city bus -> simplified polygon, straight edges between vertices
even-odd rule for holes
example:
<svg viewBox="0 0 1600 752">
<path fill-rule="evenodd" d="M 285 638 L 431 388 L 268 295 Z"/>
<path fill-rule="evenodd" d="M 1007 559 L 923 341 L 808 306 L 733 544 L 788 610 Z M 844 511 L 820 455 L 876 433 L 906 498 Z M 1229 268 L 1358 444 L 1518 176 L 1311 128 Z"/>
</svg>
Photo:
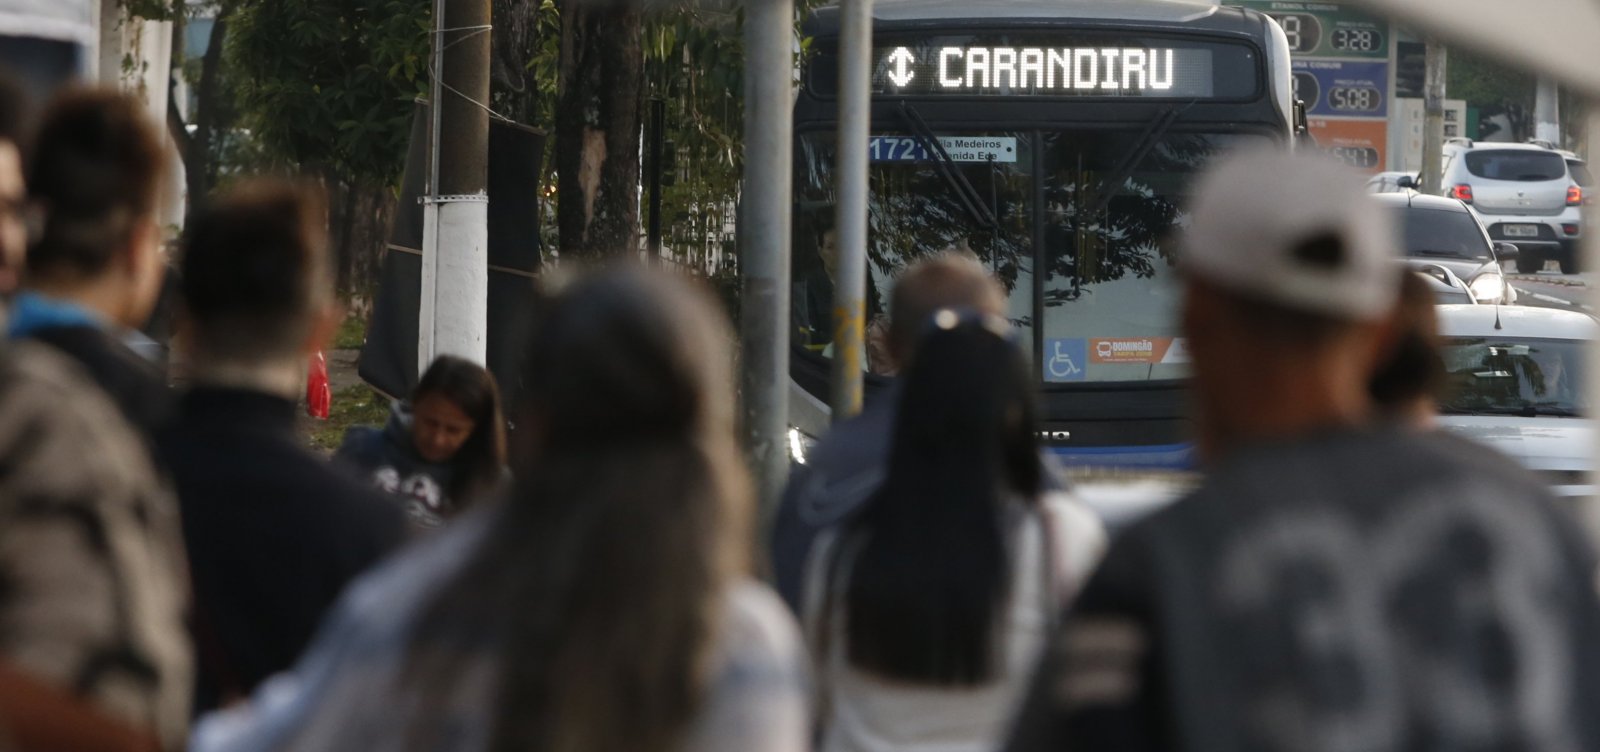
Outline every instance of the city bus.
<svg viewBox="0 0 1600 752">
<path fill-rule="evenodd" d="M 916 257 L 949 250 L 976 256 L 1005 287 L 1009 317 L 1029 347 L 1040 377 L 1042 438 L 1067 466 L 1182 469 L 1191 465 L 1191 422 L 1185 408 L 1186 349 L 1177 324 L 1178 293 L 1170 232 L 1180 224 L 1190 178 L 1220 152 L 1256 143 L 1292 144 L 1304 130 L 1304 113 L 1293 95 L 1289 45 L 1276 21 L 1251 10 L 1168 0 L 1009 0 L 1003 3 L 948 0 L 878 0 L 874 8 L 867 297 L 868 322 L 884 316 L 897 272 Z M 791 394 L 791 446 L 798 459 L 828 424 L 835 207 L 839 8 L 815 10 L 802 27 L 810 42 L 795 108 Z M 869 324 L 865 399 L 882 399 L 893 379 L 871 345 L 876 327 Z"/>
</svg>

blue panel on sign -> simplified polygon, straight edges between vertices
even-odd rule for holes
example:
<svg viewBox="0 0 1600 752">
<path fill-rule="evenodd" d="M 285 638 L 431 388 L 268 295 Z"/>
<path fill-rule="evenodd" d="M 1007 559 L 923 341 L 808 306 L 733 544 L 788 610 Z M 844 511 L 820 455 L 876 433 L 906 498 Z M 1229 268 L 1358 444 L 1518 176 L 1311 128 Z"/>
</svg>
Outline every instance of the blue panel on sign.
<svg viewBox="0 0 1600 752">
<path fill-rule="evenodd" d="M 1081 338 L 1058 338 L 1045 340 L 1045 350 L 1043 364 L 1043 380 L 1047 382 L 1065 382 L 1082 381 L 1086 379 L 1086 368 L 1088 364 L 1086 339 Z"/>
<path fill-rule="evenodd" d="M 869 141 L 869 159 L 873 162 L 892 162 L 905 161 L 912 162 L 929 161 L 928 151 L 918 139 L 911 137 L 887 136 L 874 136 Z"/>
<path fill-rule="evenodd" d="M 1388 61 L 1312 60 L 1293 60 L 1296 95 L 1307 103 L 1309 115 L 1315 116 L 1386 118 L 1388 113 Z"/>
</svg>

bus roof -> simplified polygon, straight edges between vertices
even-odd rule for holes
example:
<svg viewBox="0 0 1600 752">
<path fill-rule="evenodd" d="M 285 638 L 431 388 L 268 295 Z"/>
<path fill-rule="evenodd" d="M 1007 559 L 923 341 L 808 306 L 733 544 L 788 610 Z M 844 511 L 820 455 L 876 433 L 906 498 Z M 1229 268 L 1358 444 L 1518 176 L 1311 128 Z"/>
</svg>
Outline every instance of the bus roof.
<svg viewBox="0 0 1600 752">
<path fill-rule="evenodd" d="M 1207 19 L 1215 19 L 1220 24 L 1204 24 L 1211 28 L 1258 31 L 1259 25 L 1246 26 L 1247 11 L 1220 7 L 1216 3 L 1185 0 L 1012 0 L 1004 2 L 975 2 L 971 0 L 876 0 L 873 9 L 875 24 L 886 27 L 911 26 L 948 21 L 996 20 L 1004 23 L 1057 22 L 1067 19 L 1076 19 L 1096 22 L 1127 21 L 1179 25 L 1186 25 Z M 839 26 L 839 6 L 830 5 L 815 10 L 809 31 L 816 34 L 836 34 Z"/>
<path fill-rule="evenodd" d="M 0 0 L 0 35 L 49 39 L 90 45 L 96 35 L 93 23 L 91 0 Z"/>
</svg>

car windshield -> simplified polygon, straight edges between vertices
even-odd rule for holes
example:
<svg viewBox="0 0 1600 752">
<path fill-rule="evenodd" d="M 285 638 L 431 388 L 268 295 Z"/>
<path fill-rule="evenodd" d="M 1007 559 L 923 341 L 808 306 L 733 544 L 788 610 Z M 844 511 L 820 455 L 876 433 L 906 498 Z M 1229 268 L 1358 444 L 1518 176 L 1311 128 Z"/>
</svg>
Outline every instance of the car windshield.
<svg viewBox="0 0 1600 752">
<path fill-rule="evenodd" d="M 1459 259 L 1488 261 L 1492 258 L 1489 242 L 1476 219 L 1466 210 L 1457 211 L 1406 206 L 1394 210 L 1402 235 L 1405 252 L 1409 257 Z"/>
<path fill-rule="evenodd" d="M 1570 340 L 1495 337 L 1491 338 L 1445 338 L 1441 351 L 1447 374 L 1445 395 L 1441 407 L 1445 414 L 1480 414 L 1571 417 L 1586 414 L 1588 403 L 1584 396 L 1584 355 L 1581 341 Z"/>
<path fill-rule="evenodd" d="M 1568 167 L 1573 180 L 1580 186 L 1586 188 L 1590 187 L 1594 185 L 1593 177 L 1585 163 L 1573 161 L 1568 161 Z"/>
<path fill-rule="evenodd" d="M 1502 149 L 1498 150 L 1481 150 L 1469 152 L 1465 156 L 1466 167 L 1473 176 L 1494 180 L 1528 182 L 1552 181 L 1565 178 L 1567 174 L 1565 161 L 1559 154 L 1539 151 Z"/>
<path fill-rule="evenodd" d="M 1041 377 L 1050 382 L 1175 380 L 1188 374 L 1177 326 L 1177 277 L 1171 250 L 1161 242 L 1178 222 L 1189 179 L 1219 153 L 1246 139 L 1265 141 L 1266 137 L 1229 134 L 1168 133 L 1148 143 L 1138 127 L 1124 131 L 1026 131 L 936 132 L 949 163 L 909 132 L 876 130 L 869 147 L 870 191 L 868 231 L 867 348 L 864 360 L 874 372 L 891 372 L 874 345 L 898 273 L 918 257 L 946 250 L 973 255 L 992 271 L 1007 293 L 1007 316 L 1030 342 L 1038 310 L 1043 310 Z M 797 175 L 792 307 L 796 339 L 805 349 L 832 357 L 831 301 L 834 258 L 834 132 L 814 131 L 801 134 Z M 1036 247 L 1043 243 L 1045 278 L 1035 285 Z M 1136 155 L 1139 159 L 1119 173 L 1118 164 Z"/>
</svg>

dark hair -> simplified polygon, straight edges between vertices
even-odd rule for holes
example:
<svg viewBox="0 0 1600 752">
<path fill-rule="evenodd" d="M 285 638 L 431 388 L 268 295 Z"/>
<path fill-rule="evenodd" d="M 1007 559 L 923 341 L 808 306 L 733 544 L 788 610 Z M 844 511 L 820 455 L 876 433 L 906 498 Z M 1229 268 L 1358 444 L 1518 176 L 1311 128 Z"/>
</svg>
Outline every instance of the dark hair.
<svg viewBox="0 0 1600 752">
<path fill-rule="evenodd" d="M 925 330 L 932 315 L 942 308 L 969 309 L 999 315 L 1004 311 L 1004 293 L 979 262 L 962 254 L 947 251 L 934 254 L 908 265 L 897 281 L 891 297 L 889 343 L 895 359 L 908 359 L 919 335 Z"/>
<path fill-rule="evenodd" d="M 1370 381 L 1369 390 L 1379 412 L 1388 412 L 1403 408 L 1421 399 L 1437 397 L 1444 379 L 1444 367 L 1438 345 L 1438 335 L 1433 296 L 1426 282 L 1416 272 L 1405 270 L 1400 288 L 1398 335 L 1387 360 L 1380 366 Z"/>
<path fill-rule="evenodd" d="M 1010 559 L 1003 526 L 1004 502 L 1038 503 L 1042 474 L 1034 425 L 1034 378 L 1022 351 L 1004 335 L 1005 322 L 989 314 L 955 322 L 955 313 L 941 311 L 904 376 L 886 479 L 862 513 L 842 534 L 831 565 L 830 586 L 846 571 L 849 582 L 843 583 L 848 659 L 853 665 L 887 677 L 940 685 L 981 683 L 993 675 L 998 651 L 992 634 L 1010 592 Z"/>
<path fill-rule="evenodd" d="M 263 179 L 243 184 L 201 209 L 189 222 L 180 268 L 180 289 L 185 310 L 191 321 L 199 356 L 210 359 L 246 363 L 298 354 L 313 325 L 317 309 L 331 300 L 331 272 L 328 267 L 323 208 L 318 194 L 309 187 L 281 180 Z"/>
<path fill-rule="evenodd" d="M 161 132 L 145 113 L 144 106 L 132 96 L 111 90 L 71 90 L 57 97 L 45 113 L 32 152 L 28 180 L 29 195 L 46 211 L 43 232 L 28 252 L 28 267 L 35 273 L 63 273 L 80 277 L 97 277 L 108 269 L 118 248 L 129 240 L 139 221 L 150 217 L 155 211 L 167 154 Z"/>
<path fill-rule="evenodd" d="M 518 485 L 485 539 L 457 575 L 426 608 L 417 634 L 478 635 L 490 628 L 505 648 L 490 750 L 583 750 L 587 752 L 665 752 L 678 749 L 705 693 L 722 598 L 735 579 L 749 573 L 751 537 L 748 479 L 734 437 L 728 325 L 703 291 L 676 277 L 627 268 L 582 277 L 546 301 L 531 334 L 524 401 L 532 440 L 519 449 L 513 468 Z M 407 672 L 420 684 L 460 669 L 449 651 L 415 651 Z"/>
<path fill-rule="evenodd" d="M 499 482 L 506 459 L 505 424 L 498 387 L 492 374 L 482 366 L 458 357 L 444 355 L 436 358 L 423 375 L 411 393 L 413 405 L 427 395 L 437 395 L 451 402 L 474 421 L 474 430 L 452 460 L 454 468 L 449 496 L 460 507 L 465 508 Z"/>
</svg>

